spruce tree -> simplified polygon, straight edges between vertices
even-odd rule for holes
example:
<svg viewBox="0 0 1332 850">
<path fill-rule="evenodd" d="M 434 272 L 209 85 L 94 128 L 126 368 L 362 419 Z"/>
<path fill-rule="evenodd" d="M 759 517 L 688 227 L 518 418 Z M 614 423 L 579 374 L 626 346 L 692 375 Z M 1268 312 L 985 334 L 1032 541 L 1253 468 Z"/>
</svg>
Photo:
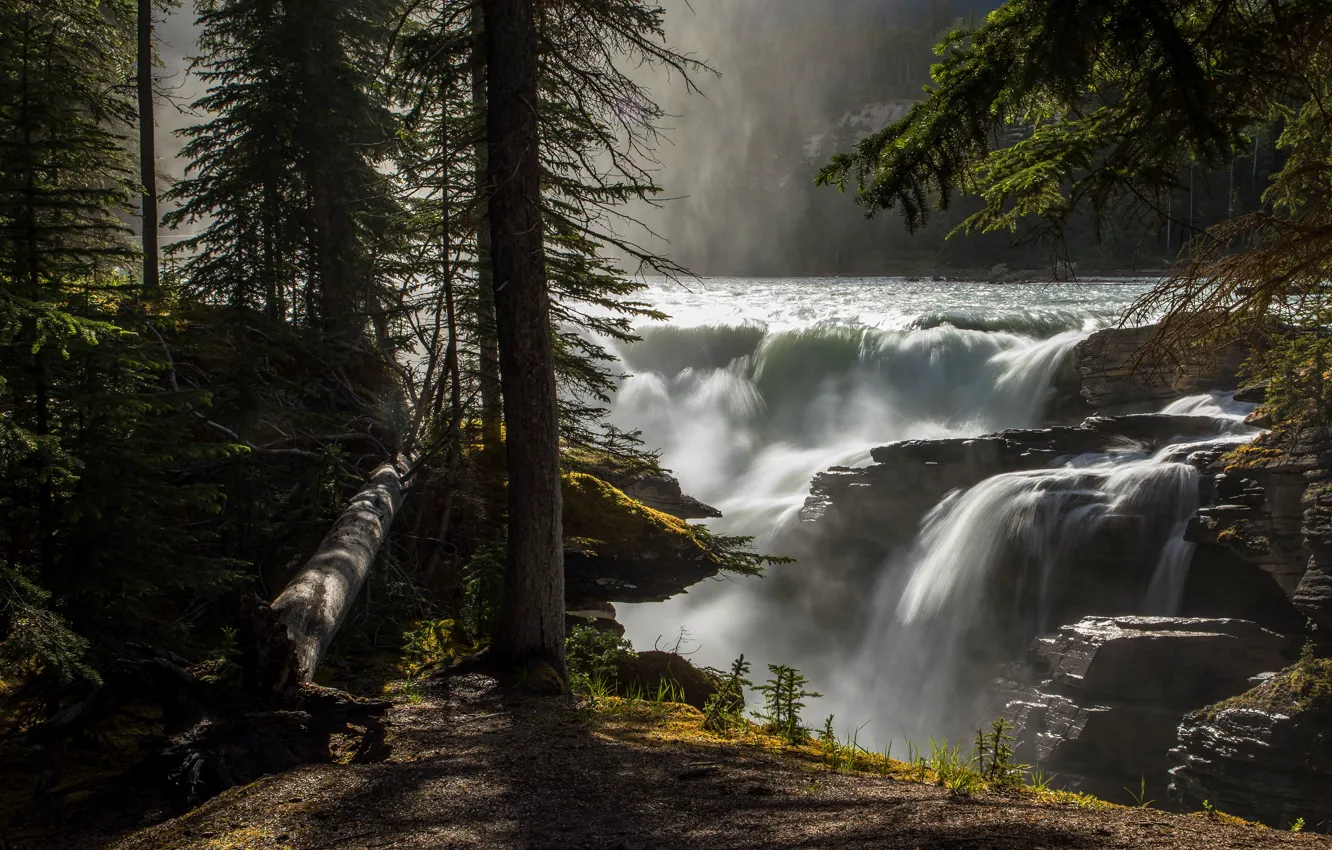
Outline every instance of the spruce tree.
<svg viewBox="0 0 1332 850">
<path fill-rule="evenodd" d="M 1293 335 L 1293 351 L 1326 337 L 1327 281 L 1332 275 L 1332 207 L 1327 198 L 1332 162 L 1327 101 L 1332 84 L 1326 34 L 1332 26 L 1332 0 L 1231 2 L 1184 0 L 1143 4 L 1129 0 L 1010 0 L 975 28 L 953 33 L 943 43 L 931 90 L 904 118 L 861 142 L 853 152 L 836 156 L 820 173 L 818 182 L 854 189 L 870 214 L 896 208 L 912 231 L 925 225 L 934 208 L 947 209 L 958 192 L 979 195 L 980 207 L 959 229 L 964 232 L 997 230 L 1048 238 L 1058 250 L 1077 216 L 1089 216 L 1099 224 L 1128 217 L 1186 238 L 1180 268 L 1131 310 L 1130 320 L 1158 323 L 1150 353 L 1181 362 L 1247 333 Z M 1224 174 L 1248 157 L 1256 183 L 1258 139 L 1275 131 L 1282 158 L 1258 207 L 1204 229 L 1195 223 L 1193 182 L 1199 168 Z M 1315 360 L 1292 354 L 1309 380 L 1322 373 Z M 1256 371 L 1276 377 L 1273 366 L 1292 363 L 1285 355 Z M 1315 388 L 1290 386 L 1294 394 Z"/>
<path fill-rule="evenodd" d="M 67 679 L 75 670 L 80 642 L 63 629 L 62 617 L 39 609 L 48 604 L 80 631 L 100 641 L 122 640 L 153 628 L 148 621 L 165 588 L 194 592 L 228 580 L 228 568 L 200 552 L 191 525 L 214 506 L 211 489 L 179 480 L 183 467 L 201 454 L 187 423 L 189 406 L 204 399 L 165 387 L 153 305 L 143 305 L 131 272 L 137 258 L 126 225 L 138 187 L 130 138 L 137 115 L 130 95 L 135 55 L 133 7 L 103 7 L 74 0 L 2 0 L 0 9 L 0 114 L 0 352 L 0 582 L 15 594 L 0 609 L 1 654 L 14 664 L 47 670 Z"/>
<path fill-rule="evenodd" d="M 320 330 L 329 338 L 352 344 L 367 331 L 369 320 L 393 308 L 383 273 L 384 258 L 392 254 L 390 224 L 399 211 L 391 179 L 377 168 L 393 147 L 396 127 L 377 76 L 394 6 L 387 0 L 294 0 L 208 0 L 200 6 L 200 52 L 193 70 L 210 88 L 194 107 L 216 117 L 183 131 L 188 174 L 168 195 L 181 204 L 167 219 L 174 226 L 206 224 L 202 232 L 174 246 L 186 258 L 181 273 L 187 290 L 205 299 L 259 312 L 272 321 L 289 321 Z"/>
<path fill-rule="evenodd" d="M 504 595 L 492 648 L 499 664 L 515 669 L 530 662 L 544 662 L 564 678 L 564 588 L 559 447 L 554 354 L 543 242 L 539 124 L 535 106 L 538 96 L 538 46 L 534 0 L 484 0 L 487 53 L 487 176 L 497 337 L 507 438 L 508 480 L 508 540 Z"/>
</svg>

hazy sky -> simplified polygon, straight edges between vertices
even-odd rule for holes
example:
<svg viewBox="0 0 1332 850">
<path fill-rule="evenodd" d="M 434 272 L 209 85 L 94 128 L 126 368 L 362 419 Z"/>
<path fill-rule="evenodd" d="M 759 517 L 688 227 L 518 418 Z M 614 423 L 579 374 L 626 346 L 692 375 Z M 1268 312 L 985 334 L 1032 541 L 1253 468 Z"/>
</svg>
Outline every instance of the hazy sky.
<svg viewBox="0 0 1332 850">
<path fill-rule="evenodd" d="M 919 23 L 930 11 L 930 0 L 661 0 L 667 11 L 667 38 L 677 48 L 711 64 L 721 77 L 700 76 L 703 96 L 686 96 L 683 87 L 657 79 L 653 89 L 671 114 L 658 177 L 669 197 L 681 198 L 660 211 L 646 211 L 646 218 L 669 242 L 651 242 L 650 247 L 694 265 L 745 266 L 785 244 L 800 224 L 814 170 L 798 171 L 799 191 L 787 192 L 782 182 L 791 171 L 790 163 L 777 161 L 800 151 L 800 139 L 824 131 L 836 117 L 878 97 L 863 81 L 873 76 L 873 63 L 896 61 L 874 41 L 886 26 Z M 164 85 L 173 89 L 175 103 L 158 103 L 160 169 L 179 178 L 184 166 L 174 156 L 181 142 L 174 132 L 198 119 L 180 110 L 202 93 L 199 81 L 185 72 L 196 49 L 193 4 L 186 0 L 187 7 L 173 11 L 158 27 Z M 964 14 L 997 4 L 954 0 L 953 13 Z M 737 182 L 760 192 L 737 191 Z"/>
</svg>

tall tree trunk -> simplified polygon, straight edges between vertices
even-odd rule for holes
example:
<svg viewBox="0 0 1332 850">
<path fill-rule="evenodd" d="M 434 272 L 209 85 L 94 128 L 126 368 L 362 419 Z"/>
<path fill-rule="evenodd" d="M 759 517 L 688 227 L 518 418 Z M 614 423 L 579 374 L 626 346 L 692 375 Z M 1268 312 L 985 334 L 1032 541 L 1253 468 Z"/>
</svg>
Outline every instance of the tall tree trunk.
<svg viewBox="0 0 1332 850">
<path fill-rule="evenodd" d="M 434 538 L 436 542 L 423 573 L 428 584 L 433 583 L 444 552 L 451 521 L 461 455 L 461 429 L 463 418 L 461 386 L 460 349 L 451 258 L 451 172 L 449 155 L 448 114 L 442 109 L 440 148 L 443 153 L 441 172 L 441 247 L 442 301 L 437 300 L 435 345 L 438 345 L 439 309 L 443 309 L 448 340 L 443 366 L 450 383 L 450 414 L 448 436 L 448 460 L 443 501 Z M 441 411 L 442 392 L 436 391 L 434 416 L 438 421 Z M 429 404 L 431 399 L 423 398 L 423 404 Z"/>
<path fill-rule="evenodd" d="M 508 463 L 508 545 L 504 594 L 492 650 L 499 664 L 515 668 L 530 662 L 546 662 L 564 676 L 564 596 L 558 430 L 553 343 L 545 267 L 540 192 L 537 35 L 533 0 L 483 0 L 487 53 L 488 90 L 487 133 L 494 288 Z"/>
<path fill-rule="evenodd" d="M 291 636 L 297 672 L 302 680 L 309 681 L 350 610 L 366 579 L 402 503 L 405 487 L 402 477 L 404 464 L 386 463 L 375 471 L 328 533 L 312 557 L 272 604 L 272 608 Z"/>
<path fill-rule="evenodd" d="M 488 155 L 487 142 L 483 132 L 475 145 L 475 175 L 479 213 L 477 228 L 477 325 L 479 344 L 478 360 L 481 397 L 481 438 L 483 454 L 492 460 L 501 456 L 502 439 L 501 432 L 502 410 L 499 357 L 496 339 L 488 187 Z M 474 4 L 472 14 L 472 59 L 471 66 L 473 110 L 477 116 L 487 115 L 487 89 L 485 20 L 480 4 Z"/>
<path fill-rule="evenodd" d="M 160 289 L 158 230 L 159 218 L 156 179 L 155 146 L 155 126 L 153 92 L 153 37 L 152 0 L 138 0 L 138 37 L 137 80 L 139 115 L 140 156 L 142 191 L 142 211 L 143 287 L 146 294 L 155 295 Z"/>
</svg>

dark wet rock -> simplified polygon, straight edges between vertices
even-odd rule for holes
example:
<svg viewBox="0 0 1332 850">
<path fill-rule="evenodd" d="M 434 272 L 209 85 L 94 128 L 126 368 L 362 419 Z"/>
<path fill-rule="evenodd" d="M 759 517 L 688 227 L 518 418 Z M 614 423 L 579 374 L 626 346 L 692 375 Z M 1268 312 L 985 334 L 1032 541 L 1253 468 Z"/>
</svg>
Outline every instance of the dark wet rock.
<svg viewBox="0 0 1332 850">
<path fill-rule="evenodd" d="M 1247 426 L 1231 420 L 1205 416 L 1153 413 L 1115 416 L 1100 416 L 1088 418 L 1080 427 L 1099 433 L 1106 433 L 1118 438 L 1147 444 L 1156 447 L 1177 441 L 1229 434 L 1241 434 L 1252 433 Z"/>
<path fill-rule="evenodd" d="M 659 695 L 669 701 L 682 702 L 702 710 L 710 697 L 717 693 L 717 680 L 715 675 L 696 666 L 686 658 L 676 653 L 651 650 L 638 653 L 618 665 L 613 684 L 618 694 L 636 696 L 649 700 L 656 700 Z"/>
<path fill-rule="evenodd" d="M 581 609 L 593 603 L 635 603 L 664 601 L 687 591 L 689 587 L 718 575 L 721 567 L 700 550 L 695 555 L 682 547 L 672 551 L 645 550 L 641 555 L 597 555 L 584 552 L 564 552 L 566 603 L 570 610 Z"/>
<path fill-rule="evenodd" d="M 1327 481 L 1316 481 L 1306 490 L 1303 502 L 1305 508 L 1303 519 L 1304 544 L 1311 554 L 1308 566 L 1293 595 L 1293 603 L 1309 620 L 1315 642 L 1326 649 L 1332 647 L 1332 485 Z M 1312 474 L 1315 478 L 1324 474 L 1321 469 Z"/>
<path fill-rule="evenodd" d="M 1294 605 L 1309 619 L 1316 629 L 1316 637 L 1320 643 L 1332 643 L 1332 572 L 1326 564 L 1312 563 L 1300 581 L 1292 601 Z"/>
<path fill-rule="evenodd" d="M 1271 411 L 1265 408 L 1259 408 L 1246 416 L 1243 421 L 1247 425 L 1251 427 L 1265 430 L 1273 428 L 1274 420 Z"/>
<path fill-rule="evenodd" d="M 1178 747 L 1170 753 L 1177 766 L 1171 770 L 1171 793 L 1188 808 L 1199 808 L 1205 800 L 1217 809 L 1283 829 L 1302 818 L 1307 829 L 1332 831 L 1332 680 L 1332 664 L 1309 657 L 1238 697 L 1188 715 L 1178 729 Z"/>
<path fill-rule="evenodd" d="M 1169 402 L 1186 396 L 1215 391 L 1237 390 L 1239 369 L 1252 352 L 1251 346 L 1239 342 L 1228 344 L 1193 362 L 1173 363 L 1154 357 L 1139 357 L 1140 353 L 1151 339 L 1155 326 L 1136 328 L 1113 328 L 1099 331 L 1077 345 L 1071 357 L 1077 364 L 1078 377 L 1075 384 L 1068 376 L 1056 385 L 1056 397 L 1062 399 L 1065 406 L 1075 406 L 1077 398 L 1092 409 L 1105 413 L 1121 413 L 1157 410 Z"/>
<path fill-rule="evenodd" d="M 1015 723 L 1018 759 L 1059 775 L 1062 785 L 1127 803 L 1126 787 L 1138 792 L 1144 779 L 1150 796 L 1163 796 L 1178 722 L 1184 713 L 1248 689 L 1250 677 L 1286 666 L 1292 649 L 1290 639 L 1243 620 L 1148 617 L 1089 617 L 1034 640 L 1025 660 L 1011 666 L 1006 676 L 997 682 L 989 713 L 1002 714 Z"/>
<path fill-rule="evenodd" d="M 1266 402 L 1268 390 L 1270 385 L 1269 381 L 1264 380 L 1241 388 L 1234 395 L 1235 400 L 1243 403 L 1256 404 L 1262 405 Z"/>
<path fill-rule="evenodd" d="M 1307 547 L 1305 492 L 1309 485 L 1309 476 L 1318 474 L 1317 451 L 1272 453 L 1270 457 L 1261 456 L 1266 449 L 1254 444 L 1243 451 L 1260 459 L 1225 468 L 1224 459 L 1204 470 L 1214 490 L 1214 503 L 1200 510 L 1186 532 L 1186 539 L 1197 544 L 1193 566 L 1206 572 L 1209 564 L 1236 557 L 1254 565 L 1270 576 L 1288 597 L 1293 595 L 1308 565 L 1310 551 Z"/>
</svg>

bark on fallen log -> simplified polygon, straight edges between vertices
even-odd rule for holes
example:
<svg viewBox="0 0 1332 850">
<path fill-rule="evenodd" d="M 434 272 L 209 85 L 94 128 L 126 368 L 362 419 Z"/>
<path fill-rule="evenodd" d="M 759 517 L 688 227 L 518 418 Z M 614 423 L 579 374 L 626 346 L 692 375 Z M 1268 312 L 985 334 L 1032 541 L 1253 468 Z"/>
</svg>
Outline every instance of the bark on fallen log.
<svg viewBox="0 0 1332 850">
<path fill-rule="evenodd" d="M 287 586 L 273 603 L 272 609 L 290 634 L 297 675 L 301 681 L 310 681 L 323 656 L 346 617 L 367 577 L 402 502 L 406 486 L 404 479 L 406 464 L 400 461 L 380 466 L 353 499 L 304 568 Z"/>
</svg>

